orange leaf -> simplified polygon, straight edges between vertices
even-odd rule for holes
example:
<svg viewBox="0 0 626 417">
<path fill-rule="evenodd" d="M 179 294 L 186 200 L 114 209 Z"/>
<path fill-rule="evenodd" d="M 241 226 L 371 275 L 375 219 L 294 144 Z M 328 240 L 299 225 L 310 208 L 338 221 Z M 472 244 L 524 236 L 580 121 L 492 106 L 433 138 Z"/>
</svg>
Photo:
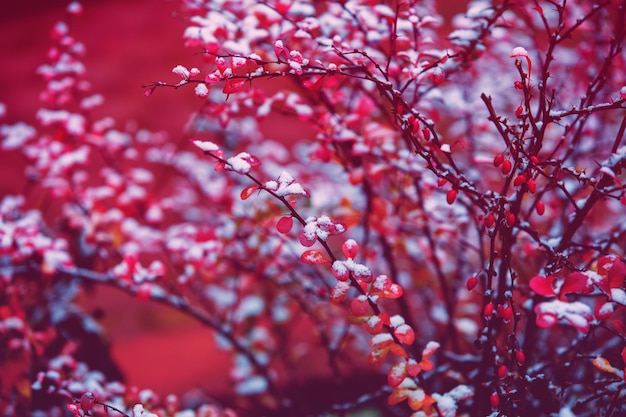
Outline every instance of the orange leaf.
<svg viewBox="0 0 626 417">
<path fill-rule="evenodd" d="M 396 387 L 400 385 L 407 375 L 406 370 L 406 362 L 400 362 L 393 365 L 391 369 L 389 370 L 387 378 L 389 386 Z"/>
<path fill-rule="evenodd" d="M 383 347 L 377 347 L 373 348 L 371 352 L 368 355 L 368 362 L 375 367 L 379 367 L 383 362 L 387 355 L 389 351 L 389 346 Z"/>
</svg>

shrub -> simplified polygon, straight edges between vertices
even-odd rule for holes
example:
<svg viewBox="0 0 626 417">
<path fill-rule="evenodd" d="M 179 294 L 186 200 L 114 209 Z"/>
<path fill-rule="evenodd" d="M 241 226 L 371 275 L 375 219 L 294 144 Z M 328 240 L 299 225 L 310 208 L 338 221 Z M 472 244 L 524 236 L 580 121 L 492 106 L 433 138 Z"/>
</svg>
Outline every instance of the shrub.
<svg viewBox="0 0 626 417">
<path fill-rule="evenodd" d="M 28 186 L 22 195 L 6 195 L 0 204 L 0 252 L 3 276 L 0 303 L 1 366 L 21 369 L 2 401 L 3 415 L 61 415 L 60 407 L 71 415 L 179 416 L 340 415 L 369 408 L 386 415 L 436 416 L 623 415 L 626 388 L 625 253 L 626 86 L 625 1 L 474 1 L 447 26 L 437 10 L 445 1 L 258 1 L 184 0 L 181 15 L 190 23 L 183 36 L 192 64 L 176 65 L 167 80 L 145 85 L 145 94 L 195 94 L 200 100 L 184 142 L 141 129 L 118 130 L 110 118 L 94 120 L 90 110 L 104 99 L 90 91 L 81 59 L 84 49 L 65 22 L 55 25 L 47 64 L 38 68 L 46 83 L 35 127 L 22 122 L 2 125 L 2 151 L 24 153 Z M 75 302 L 76 296 L 94 283 L 173 307 L 202 323 L 233 358 L 230 377 L 233 397 L 190 403 L 125 386 L 103 347 L 91 362 L 80 347 L 103 332 Z M 36 198 L 50 203 L 44 212 L 34 208 Z M 82 6 L 73 2 L 67 13 L 79 14 Z"/>
</svg>

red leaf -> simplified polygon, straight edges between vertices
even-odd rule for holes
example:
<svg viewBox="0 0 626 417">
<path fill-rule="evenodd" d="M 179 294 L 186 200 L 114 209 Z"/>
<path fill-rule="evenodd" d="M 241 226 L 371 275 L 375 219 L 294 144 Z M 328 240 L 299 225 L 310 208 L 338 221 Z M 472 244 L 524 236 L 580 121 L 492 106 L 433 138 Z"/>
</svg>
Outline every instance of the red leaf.
<svg viewBox="0 0 626 417">
<path fill-rule="evenodd" d="M 612 315 L 615 310 L 615 303 L 609 301 L 609 302 L 598 302 L 594 308 L 594 317 L 599 320 L 606 320 Z"/>
<path fill-rule="evenodd" d="M 258 186 L 254 185 L 251 185 L 246 187 L 241 191 L 240 196 L 241 199 L 244 200 L 248 199 L 257 189 L 258 191 Z"/>
<path fill-rule="evenodd" d="M 349 282 L 338 281 L 336 285 L 331 289 L 330 294 L 330 301 L 337 304 L 344 300 L 346 296 L 348 291 L 351 287 Z"/>
<path fill-rule="evenodd" d="M 384 322 L 381 317 L 380 317 L 376 315 L 372 315 L 364 324 L 365 330 L 370 334 L 375 335 L 381 333 L 383 328 Z"/>
<path fill-rule="evenodd" d="M 536 276 L 531 279 L 529 283 L 530 287 L 533 291 L 539 295 L 546 296 L 552 296 L 556 295 L 552 286 L 554 280 L 553 276 L 550 275 L 546 277 L 542 276 Z"/>
<path fill-rule="evenodd" d="M 613 326 L 614 328 L 621 336 L 626 337 L 626 324 L 621 320 L 617 319 L 613 321 Z"/>
<path fill-rule="evenodd" d="M 69 411 L 74 415 L 79 416 L 81 416 L 81 411 L 77 404 L 67 404 L 66 406 Z"/>
<path fill-rule="evenodd" d="M 394 329 L 394 335 L 403 343 L 407 345 L 411 345 L 415 339 L 415 335 L 413 329 L 409 325 L 405 324 L 401 324 L 401 325 Z"/>
<path fill-rule="evenodd" d="M 551 327 L 555 324 L 557 323 L 558 319 L 556 315 L 551 313 L 538 313 L 536 310 L 537 316 L 536 323 L 538 327 L 543 328 L 547 328 Z"/>
<path fill-rule="evenodd" d="M 293 224 L 293 220 L 292 216 L 282 216 L 278 221 L 276 227 L 279 232 L 285 234 L 290 232 L 292 228 Z"/>
<path fill-rule="evenodd" d="M 223 89 L 223 93 L 229 95 L 240 91 L 245 87 L 247 80 L 243 79 L 228 79 L 225 84 Z"/>
<path fill-rule="evenodd" d="M 358 253 L 359 247 L 358 243 L 354 240 L 352 239 L 348 239 L 343 243 L 342 248 L 343 255 L 347 258 L 354 259 Z"/>
<path fill-rule="evenodd" d="M 384 346 L 380 347 L 374 347 L 368 355 L 368 362 L 375 367 L 377 367 L 381 365 L 386 357 L 389 351 L 389 346 Z"/>
<path fill-rule="evenodd" d="M 378 295 L 382 298 L 392 299 L 396 299 L 401 297 L 403 293 L 403 290 L 401 286 L 395 283 L 392 283 L 390 287 L 386 289 L 381 293 Z"/>
<path fill-rule="evenodd" d="M 560 290 L 560 294 L 563 295 L 573 293 L 587 294 L 591 292 L 593 288 L 588 276 L 581 272 L 576 271 L 571 273 L 566 277 L 562 286 Z"/>
<path fill-rule="evenodd" d="M 608 273 L 609 285 L 612 288 L 621 288 L 626 278 L 626 265 L 618 258 L 614 258 L 613 264 Z"/>
<path fill-rule="evenodd" d="M 411 391 L 407 389 L 401 388 L 395 388 L 388 398 L 388 404 L 391 405 L 395 405 L 400 403 L 406 399 L 407 399 Z"/>
<path fill-rule="evenodd" d="M 361 295 L 351 300 L 351 313 L 357 317 L 361 317 L 370 314 L 369 302 L 367 296 Z"/>
<path fill-rule="evenodd" d="M 304 252 L 303 252 L 301 256 L 301 260 L 306 263 L 309 264 L 319 264 L 327 262 L 330 262 L 322 253 L 317 250 L 308 250 Z"/>
<path fill-rule="evenodd" d="M 299 240 L 302 245 L 306 247 L 310 247 L 315 244 L 316 240 L 315 238 L 311 239 L 308 238 L 304 232 L 304 230 L 302 230 L 299 235 Z"/>
</svg>

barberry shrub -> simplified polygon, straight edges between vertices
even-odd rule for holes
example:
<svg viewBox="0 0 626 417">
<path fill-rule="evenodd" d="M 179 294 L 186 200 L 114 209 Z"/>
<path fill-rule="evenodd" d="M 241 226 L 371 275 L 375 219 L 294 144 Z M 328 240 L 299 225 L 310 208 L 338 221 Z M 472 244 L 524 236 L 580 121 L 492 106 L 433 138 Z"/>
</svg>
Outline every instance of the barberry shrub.
<svg viewBox="0 0 626 417">
<path fill-rule="evenodd" d="M 465 12 L 446 21 L 439 13 L 448 6 L 444 1 L 183 0 L 180 15 L 190 22 L 183 35 L 190 62 L 178 63 L 156 83 L 146 79 L 145 95 L 168 94 L 174 103 L 183 94 L 197 95 L 199 103 L 182 139 L 138 129 L 119 130 L 111 118 L 94 120 L 91 110 L 104 99 L 90 91 L 81 57 L 85 49 L 63 22 L 54 27 L 47 63 L 38 69 L 45 82 L 35 124 L 5 122 L 1 127 L 2 153 L 23 153 L 28 187 L 19 195 L 5 195 L 0 204 L 0 328 L 2 369 L 20 369 L 2 395 L 2 415 L 75 415 L 174 416 L 339 415 L 369 409 L 374 415 L 435 416 L 617 416 L 626 413 L 626 313 L 625 72 L 626 1 L 470 1 Z M 75 302 L 76 295 L 92 284 L 112 286 L 135 297 L 168 305 L 201 322 L 233 357 L 231 374 L 210 376 L 227 380 L 233 396 L 190 403 L 124 385 L 104 349 L 90 362 L 80 353 L 81 343 L 104 332 Z M 80 15 L 81 5 L 74 1 L 66 11 Z"/>
</svg>

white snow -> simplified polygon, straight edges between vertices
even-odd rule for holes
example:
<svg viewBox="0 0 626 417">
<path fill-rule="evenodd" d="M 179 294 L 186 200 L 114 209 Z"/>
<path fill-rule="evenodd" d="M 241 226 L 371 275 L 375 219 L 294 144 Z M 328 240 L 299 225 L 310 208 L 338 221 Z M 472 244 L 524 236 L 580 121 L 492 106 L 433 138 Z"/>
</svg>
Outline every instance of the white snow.
<svg viewBox="0 0 626 417">
<path fill-rule="evenodd" d="M 620 288 L 611 288 L 611 297 L 612 301 L 616 302 L 622 305 L 626 305 L 626 291 Z"/>
<path fill-rule="evenodd" d="M 194 89 L 194 92 L 198 98 L 207 98 L 209 94 L 209 90 L 205 83 L 198 83 Z"/>
<path fill-rule="evenodd" d="M 252 157 L 248 152 L 242 152 L 230 158 L 228 158 L 227 162 L 232 169 L 232 170 L 241 174 L 246 174 L 251 170 L 251 165 L 248 160 Z"/>
<path fill-rule="evenodd" d="M 19 122 L 13 125 L 4 125 L 0 126 L 0 136 L 4 137 L 2 144 L 2 149 L 7 149 L 7 150 L 19 148 L 22 145 L 29 140 L 35 137 L 36 131 L 33 127 L 23 122 Z"/>
<path fill-rule="evenodd" d="M 203 151 L 208 152 L 216 151 L 220 148 L 214 143 L 210 141 L 195 139 L 197 140 L 192 140 L 192 143 L 197 147 Z"/>
<path fill-rule="evenodd" d="M 236 388 L 237 393 L 241 395 L 246 395 L 259 394 L 264 392 L 267 390 L 268 382 L 264 377 L 260 376 L 254 376 L 238 384 Z"/>
</svg>

